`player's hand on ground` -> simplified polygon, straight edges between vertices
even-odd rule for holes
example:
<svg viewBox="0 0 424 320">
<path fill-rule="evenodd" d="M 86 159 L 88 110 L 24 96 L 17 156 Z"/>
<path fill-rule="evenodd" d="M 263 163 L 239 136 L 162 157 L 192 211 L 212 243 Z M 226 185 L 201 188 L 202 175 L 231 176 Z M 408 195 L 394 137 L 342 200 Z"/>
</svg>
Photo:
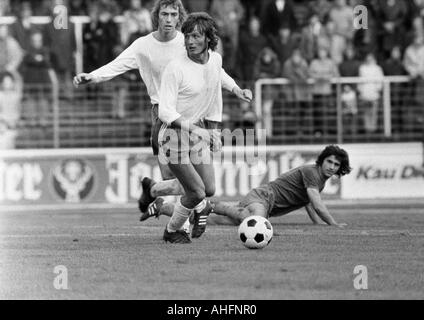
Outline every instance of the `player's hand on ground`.
<svg viewBox="0 0 424 320">
<path fill-rule="evenodd" d="M 89 74 L 85 73 L 81 73 L 74 77 L 73 82 L 74 86 L 77 87 L 81 85 L 87 84 L 93 82 L 93 76 Z"/>
<path fill-rule="evenodd" d="M 345 223 L 340 223 L 334 226 L 338 227 L 337 228 L 341 229 L 345 229 L 348 225 Z"/>
<path fill-rule="evenodd" d="M 247 89 L 245 89 L 243 90 L 237 87 L 233 90 L 233 92 L 237 97 L 243 101 L 250 103 L 251 102 L 253 98 L 253 94 L 251 90 Z"/>
</svg>

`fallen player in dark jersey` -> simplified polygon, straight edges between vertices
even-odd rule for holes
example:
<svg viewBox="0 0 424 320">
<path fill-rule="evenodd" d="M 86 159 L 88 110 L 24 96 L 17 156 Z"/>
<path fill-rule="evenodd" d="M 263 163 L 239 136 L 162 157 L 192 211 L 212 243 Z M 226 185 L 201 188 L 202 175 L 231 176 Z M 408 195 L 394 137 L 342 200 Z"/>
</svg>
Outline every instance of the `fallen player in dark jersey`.
<svg viewBox="0 0 424 320">
<path fill-rule="evenodd" d="M 319 156 L 315 164 L 302 166 L 294 169 L 282 175 L 276 180 L 258 188 L 254 189 L 240 201 L 239 205 L 233 206 L 220 202 L 212 202 L 212 213 L 226 217 L 226 219 L 213 219 L 225 224 L 225 222 L 239 225 L 245 218 L 256 215 L 268 218 L 282 216 L 304 207 L 313 223 L 320 224 L 320 219 L 328 225 L 343 228 L 346 224 L 337 223 L 328 210 L 323 202 L 320 194 L 323 190 L 327 181 L 335 175 L 341 177 L 350 173 L 352 169 L 350 168 L 349 157 L 346 151 L 336 146 L 328 146 Z M 165 203 L 163 199 L 157 198 L 149 207 L 148 211 L 149 217 L 154 216 L 158 217 L 162 215 L 170 216 L 173 211 L 173 204 Z"/>
</svg>

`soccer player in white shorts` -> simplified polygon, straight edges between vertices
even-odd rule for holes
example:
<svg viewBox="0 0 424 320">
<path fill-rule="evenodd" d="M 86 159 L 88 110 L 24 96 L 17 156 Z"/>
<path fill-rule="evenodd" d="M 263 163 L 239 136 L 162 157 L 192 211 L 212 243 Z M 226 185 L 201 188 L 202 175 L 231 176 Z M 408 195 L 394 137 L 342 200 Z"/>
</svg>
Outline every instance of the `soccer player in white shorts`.
<svg viewBox="0 0 424 320">
<path fill-rule="evenodd" d="M 222 57 L 214 51 L 218 45 L 217 28 L 215 21 L 206 13 L 195 13 L 189 15 L 182 27 L 187 54 L 170 62 L 163 73 L 160 92 L 159 117 L 163 124 L 159 136 L 160 153 L 159 161 L 167 164 L 184 189 L 184 194 L 175 206 L 173 214 L 165 230 L 163 238 L 166 242 L 177 243 L 192 243 L 189 235 L 180 229 L 192 213 L 196 216 L 207 216 L 211 209 L 211 205 L 205 199 L 214 195 L 215 191 L 215 179 L 211 150 L 211 145 L 218 150 L 221 146 L 220 137 L 206 129 L 205 122 L 218 124 L 222 122 L 222 111 L 223 107 L 221 82 L 222 64 Z M 198 237 L 204 232 L 193 228 L 192 237 Z"/>
</svg>

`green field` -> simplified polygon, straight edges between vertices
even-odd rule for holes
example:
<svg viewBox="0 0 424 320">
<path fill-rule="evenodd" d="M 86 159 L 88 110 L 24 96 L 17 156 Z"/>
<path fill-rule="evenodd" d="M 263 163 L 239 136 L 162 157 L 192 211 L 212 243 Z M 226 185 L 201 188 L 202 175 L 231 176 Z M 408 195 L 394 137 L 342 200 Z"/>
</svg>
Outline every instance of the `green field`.
<svg viewBox="0 0 424 320">
<path fill-rule="evenodd" d="M 0 299 L 129 299 L 188 300 L 211 299 L 215 300 L 354 299 L 424 299 L 424 217 L 422 208 L 410 209 L 371 209 L 350 207 L 333 211 L 337 220 L 348 223 L 349 227 L 345 230 L 311 226 L 305 214 L 295 214 L 272 221 L 276 234 L 270 246 L 261 251 L 251 251 L 244 248 L 237 236 L 237 228 L 228 226 L 209 226 L 206 235 L 190 245 L 166 245 L 161 238 L 167 219 L 153 220 L 141 225 L 135 211 L 112 212 L 108 211 L 86 212 L 0 213 Z M 356 265 L 365 265 L 368 270 L 368 291 L 355 291 L 353 284 L 354 276 L 353 271 Z M 69 290 L 59 291 L 54 288 L 54 268 L 59 265 L 67 266 Z"/>
</svg>

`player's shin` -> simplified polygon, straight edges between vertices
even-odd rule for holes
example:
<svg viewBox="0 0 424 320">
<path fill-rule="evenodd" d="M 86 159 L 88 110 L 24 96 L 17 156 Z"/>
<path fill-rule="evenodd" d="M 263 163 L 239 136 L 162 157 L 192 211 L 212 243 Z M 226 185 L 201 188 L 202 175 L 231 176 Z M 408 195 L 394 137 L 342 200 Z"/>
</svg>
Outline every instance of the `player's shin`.
<svg viewBox="0 0 424 320">
<path fill-rule="evenodd" d="M 212 203 L 213 210 L 212 212 L 218 215 L 225 216 L 229 218 L 233 221 L 238 225 L 239 224 L 246 218 L 249 216 L 248 212 L 243 208 L 232 206 L 224 203 L 218 202 L 214 202 L 216 203 Z"/>
</svg>

